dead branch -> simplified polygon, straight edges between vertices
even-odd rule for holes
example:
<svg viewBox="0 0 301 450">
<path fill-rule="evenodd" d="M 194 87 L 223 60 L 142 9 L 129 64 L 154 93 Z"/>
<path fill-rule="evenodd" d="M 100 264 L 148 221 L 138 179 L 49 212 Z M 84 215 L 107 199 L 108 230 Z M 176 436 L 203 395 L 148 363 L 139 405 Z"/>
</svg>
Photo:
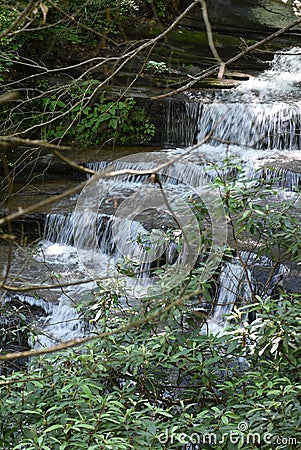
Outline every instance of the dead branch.
<svg viewBox="0 0 301 450">
<path fill-rule="evenodd" d="M 12 31 L 24 20 L 25 20 L 28 15 L 32 12 L 35 7 L 39 4 L 40 0 L 30 0 L 29 4 L 27 6 L 23 11 L 7 29 L 0 33 L 0 39 L 4 37 L 9 35 L 11 31 Z"/>
<path fill-rule="evenodd" d="M 202 8 L 202 13 L 205 26 L 207 35 L 208 43 L 209 46 L 212 53 L 214 57 L 217 61 L 220 66 L 220 68 L 218 74 L 218 78 L 222 80 L 226 66 L 224 62 L 218 53 L 218 52 L 214 43 L 212 30 L 208 15 L 207 5 L 205 0 L 199 0 Z"/>
<path fill-rule="evenodd" d="M 5 354 L 6 355 L 0 355 L 0 361 L 5 361 L 48 354 L 75 347 L 76 346 L 101 339 L 105 339 L 111 336 L 123 333 L 133 328 L 137 328 L 156 319 L 171 310 L 185 301 L 190 299 L 191 297 L 202 293 L 201 288 L 185 296 L 179 295 L 178 299 L 174 301 L 141 319 L 134 320 L 126 325 L 120 327 L 113 330 L 97 334 L 98 335 L 89 336 L 85 338 L 72 340 L 47 348 L 38 349 Z"/>
</svg>

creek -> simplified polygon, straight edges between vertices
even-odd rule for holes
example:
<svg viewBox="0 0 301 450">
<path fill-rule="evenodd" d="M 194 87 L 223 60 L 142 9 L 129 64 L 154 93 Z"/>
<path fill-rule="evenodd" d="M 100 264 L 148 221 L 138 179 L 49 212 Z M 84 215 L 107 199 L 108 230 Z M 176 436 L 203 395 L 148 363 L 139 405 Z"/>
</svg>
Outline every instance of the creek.
<svg viewBox="0 0 301 450">
<path fill-rule="evenodd" d="M 171 287 L 186 274 L 182 267 L 192 268 L 198 258 L 196 241 L 198 236 L 193 216 L 186 204 L 187 198 L 197 194 L 204 198 L 205 188 L 223 166 L 225 160 L 231 158 L 245 169 L 244 176 L 254 180 L 263 178 L 272 181 L 280 196 L 298 200 L 301 182 L 300 133 L 301 117 L 301 49 L 295 47 L 286 53 L 276 55 L 269 69 L 260 75 L 242 83 L 235 89 L 186 93 L 187 100 L 179 109 L 173 101 L 167 102 L 165 130 L 165 148 L 139 153 L 133 152 L 130 156 L 95 154 L 90 160 L 84 159 L 85 166 L 101 173 L 109 165 L 115 170 L 145 170 L 175 160 L 177 161 L 159 171 L 167 202 L 162 200 L 162 189 L 158 182 L 147 175 L 123 174 L 109 180 L 95 178 L 81 193 L 59 203 L 50 211 L 43 211 L 45 218 L 43 237 L 39 242 L 26 248 L 3 249 L 1 270 L 7 284 L 22 285 L 41 285 L 58 284 L 54 289 L 34 289 L 35 295 L 16 294 L 21 302 L 38 306 L 46 312 L 38 322 L 39 329 L 33 346 L 45 346 L 85 335 L 91 331 L 89 327 L 76 311 L 77 303 L 89 301 L 100 279 L 108 288 L 122 284 L 126 290 L 126 301 L 121 294 L 119 301 L 125 309 L 149 292 L 157 295 L 158 280 L 153 277 L 152 270 L 157 260 L 163 258 L 166 272 L 165 284 Z M 253 290 L 260 292 L 259 286 L 268 276 L 270 261 L 242 249 L 232 260 L 222 263 L 215 297 L 215 306 L 210 313 L 208 322 L 213 331 L 222 329 L 225 322 L 224 316 L 230 312 L 236 303 L 249 302 Z M 270 285 L 270 290 L 279 278 L 290 271 L 285 262 L 277 267 Z M 180 237 L 185 228 L 190 243 L 179 248 Z M 45 191 L 57 190 L 63 183 L 59 180 L 45 187 Z M 133 277 L 127 271 L 129 261 L 137 262 Z M 225 228 L 217 239 L 220 247 L 225 243 Z M 203 145 L 196 145 L 211 131 L 213 136 Z M 194 146 L 192 151 L 187 152 L 188 146 Z M 13 202 L 18 205 L 18 196 Z"/>
</svg>

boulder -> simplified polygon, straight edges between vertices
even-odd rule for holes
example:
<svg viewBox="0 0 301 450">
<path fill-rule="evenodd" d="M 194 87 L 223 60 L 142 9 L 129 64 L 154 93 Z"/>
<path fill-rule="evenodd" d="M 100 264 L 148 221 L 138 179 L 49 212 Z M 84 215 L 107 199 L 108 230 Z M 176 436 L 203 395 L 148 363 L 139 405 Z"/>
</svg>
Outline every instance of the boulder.
<svg viewBox="0 0 301 450">
<path fill-rule="evenodd" d="M 236 34 L 255 33 L 269 33 L 273 30 L 284 27 L 298 19 L 294 0 L 216 0 L 207 3 L 209 19 L 212 26 L 215 30 L 221 32 L 230 31 Z M 202 14 L 200 10 L 191 12 L 184 21 L 197 29 L 204 29 Z M 300 25 L 296 28 L 301 29 Z"/>
</svg>

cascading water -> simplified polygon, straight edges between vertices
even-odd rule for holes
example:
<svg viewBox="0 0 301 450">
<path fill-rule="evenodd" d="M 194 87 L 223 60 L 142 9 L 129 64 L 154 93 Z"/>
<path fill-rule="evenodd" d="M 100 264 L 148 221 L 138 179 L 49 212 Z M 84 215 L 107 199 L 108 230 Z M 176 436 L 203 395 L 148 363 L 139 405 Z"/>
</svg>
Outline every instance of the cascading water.
<svg viewBox="0 0 301 450">
<path fill-rule="evenodd" d="M 198 127 L 198 119 L 200 116 L 202 105 L 195 102 L 180 102 L 168 101 L 165 105 L 165 112 L 166 118 L 164 138 L 164 142 L 166 146 L 174 146 L 176 142 L 180 147 L 191 145 L 196 138 Z M 186 125 L 188 121 L 189 126 Z"/>
<path fill-rule="evenodd" d="M 259 103 L 254 101 L 250 103 L 240 103 L 236 102 L 223 102 L 204 105 L 203 111 L 199 125 L 198 141 L 204 138 L 209 132 L 213 130 L 213 143 L 219 144 L 221 142 L 257 149 L 262 149 L 295 150 L 300 148 L 301 141 L 300 130 L 301 123 L 300 104 L 296 104 L 285 102 Z"/>
<path fill-rule="evenodd" d="M 273 185 L 279 188 L 284 188 L 290 191 L 300 191 L 301 185 L 301 173 L 294 172 L 288 169 L 276 167 L 272 169 L 267 167 L 257 171 L 253 176 L 255 178 L 272 181 L 271 182 Z"/>
<path fill-rule="evenodd" d="M 189 185 L 197 188 L 215 175 L 215 170 L 208 163 L 223 164 L 223 160 L 230 154 L 243 161 L 251 178 L 268 178 L 279 187 L 294 190 L 300 187 L 300 174 L 294 171 L 289 163 L 291 156 L 298 152 L 301 144 L 301 132 L 300 96 L 296 95 L 295 87 L 301 82 L 301 50 L 294 48 L 287 54 L 276 55 L 270 70 L 259 76 L 241 84 L 239 88 L 216 95 L 212 102 L 202 101 L 202 96 L 195 93 L 189 95 L 194 101 L 183 103 L 179 113 L 179 106 L 169 101 L 166 129 L 166 141 L 173 146 L 192 145 L 197 134 L 199 140 L 205 137 L 208 132 L 213 130 L 213 139 L 193 151 L 182 160 L 173 164 L 167 171 L 164 167 L 159 175 L 165 188 L 172 190 L 185 197 L 185 186 L 179 173 L 184 176 Z M 71 214 L 51 214 L 47 216 L 45 227 L 45 238 L 36 257 L 40 261 L 52 267 L 59 263 L 70 267 L 62 274 L 68 279 L 83 272 L 74 244 L 75 237 L 79 247 L 91 250 L 97 245 L 98 249 L 97 258 L 101 252 L 103 260 L 103 274 L 106 275 L 108 266 L 116 263 L 122 252 L 112 237 L 112 227 L 115 226 L 115 237 L 122 240 L 125 221 L 118 221 L 113 217 L 114 211 L 123 199 L 135 189 L 152 184 L 149 175 L 121 175 L 113 181 L 106 181 L 106 196 L 102 199 L 100 211 L 96 212 L 97 219 L 91 224 L 91 216 L 79 215 L 75 212 Z M 216 307 L 211 318 L 212 327 L 221 328 L 224 315 L 229 313 L 239 298 L 248 301 L 252 295 L 249 275 L 250 258 L 244 267 L 238 259 L 226 263 L 221 271 Z M 85 325 L 78 318 L 69 297 L 77 301 L 78 288 L 57 295 L 57 303 L 48 315 L 44 325 L 50 337 L 39 337 L 40 346 L 86 333 Z M 178 148 L 153 153 L 153 160 L 147 162 L 139 158 L 131 164 L 131 169 L 140 170 L 157 167 L 166 155 L 178 157 L 185 150 Z M 132 250 L 129 255 L 139 255 L 139 248 L 142 244 L 141 235 L 149 234 L 138 219 L 132 222 L 130 234 Z M 286 158 L 286 168 L 277 167 L 274 171 L 264 165 L 279 159 L 279 155 Z M 107 161 L 97 161 L 93 163 L 85 163 L 87 167 L 101 171 L 109 166 Z M 166 260 L 174 260 L 177 245 L 173 243 L 166 249 Z M 122 170 L 128 166 L 120 160 L 112 164 L 113 170 Z M 189 161 L 199 164 L 200 170 L 196 173 L 189 165 Z M 149 260 L 144 260 L 144 272 L 149 269 Z M 70 330 L 60 323 L 66 321 L 72 325 Z M 108 214 L 104 213 L 106 204 L 110 204 L 111 209 Z M 92 235 L 97 235 L 97 241 L 93 242 Z M 91 289 L 96 286 L 92 282 Z"/>
<path fill-rule="evenodd" d="M 251 78 L 236 89 L 237 94 L 247 101 L 255 95 L 263 102 L 284 99 L 287 101 L 293 100 L 294 101 L 300 97 L 300 92 L 298 88 L 301 80 L 301 47 L 295 47 L 283 52 L 277 52 L 275 55 L 270 68 L 258 76 Z"/>
<path fill-rule="evenodd" d="M 216 95 L 214 101 L 210 102 L 202 100 L 202 95 L 188 94 L 204 103 L 199 119 L 198 141 L 203 139 L 209 131 L 214 132 L 208 146 L 205 150 L 206 155 L 212 154 L 214 159 L 220 160 L 230 155 L 234 156 L 245 168 L 248 178 L 267 179 L 272 181 L 275 186 L 292 191 L 297 190 L 300 185 L 301 161 L 301 156 L 299 152 L 301 145 L 301 99 L 299 86 L 301 81 L 301 48 L 293 48 L 288 52 L 276 54 L 270 69 L 260 75 L 242 83 L 239 87 Z M 204 149 L 203 145 L 200 150 Z"/>
<path fill-rule="evenodd" d="M 254 287 L 252 277 L 248 267 L 249 253 L 247 252 L 241 252 L 240 256 L 232 259 L 231 261 L 225 263 L 221 271 L 219 278 L 219 288 L 217 293 L 217 297 L 213 312 L 208 322 L 208 327 L 210 331 L 214 333 L 222 331 L 227 324 L 226 317 L 232 311 L 234 306 L 249 304 L 252 300 Z"/>
<path fill-rule="evenodd" d="M 206 328 L 213 333 L 222 333 L 228 324 L 227 317 L 232 311 L 234 307 L 245 306 L 253 302 L 256 295 L 264 298 L 273 294 L 273 289 L 277 287 L 279 279 L 289 270 L 286 266 L 282 264 L 277 265 L 267 257 L 263 256 L 258 256 L 257 254 L 245 251 L 241 251 L 238 256 L 229 261 L 224 263 L 219 277 L 218 284 L 217 296 L 213 311 L 208 321 Z M 264 279 L 260 281 L 255 274 L 254 267 L 258 267 Z"/>
</svg>

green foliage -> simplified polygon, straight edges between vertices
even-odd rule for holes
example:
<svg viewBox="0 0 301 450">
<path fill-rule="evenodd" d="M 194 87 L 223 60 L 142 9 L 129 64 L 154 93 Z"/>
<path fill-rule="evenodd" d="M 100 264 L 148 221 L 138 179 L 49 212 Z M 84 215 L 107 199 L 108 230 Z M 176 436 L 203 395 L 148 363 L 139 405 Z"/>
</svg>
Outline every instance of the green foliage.
<svg viewBox="0 0 301 450">
<path fill-rule="evenodd" d="M 157 16 L 160 18 L 165 18 L 167 13 L 167 7 L 170 6 L 174 8 L 176 4 L 168 5 L 166 1 L 164 2 L 161 0 L 146 0 L 146 4 L 147 3 L 152 6 L 155 11 Z"/>
<path fill-rule="evenodd" d="M 15 59 L 18 59 L 17 52 L 21 46 L 22 39 L 13 39 L 9 37 L 5 36 L 0 39 L 0 82 L 4 81 L 4 75 L 9 72 L 12 66 Z M 17 17 L 17 12 L 14 10 L 5 8 L 3 5 L 0 5 L 0 30 L 1 32 L 9 27 Z"/>
<path fill-rule="evenodd" d="M 27 104 L 23 107 L 17 107 L 13 110 L 6 107 L 2 108 L 3 122 L 8 130 L 9 121 L 11 128 L 27 133 L 30 129 L 30 134 L 46 140 L 63 139 L 67 141 L 73 140 L 85 146 L 108 144 L 143 144 L 149 142 L 155 134 L 155 127 L 146 116 L 143 108 L 136 106 L 135 100 L 131 97 L 116 101 L 108 100 L 103 96 L 91 104 L 89 97 L 93 90 L 93 85 L 98 82 L 93 80 L 83 83 L 81 87 L 75 86 L 65 93 L 54 94 L 50 97 L 46 96 Z M 48 89 L 47 81 L 38 85 L 41 90 Z"/>
<path fill-rule="evenodd" d="M 33 318 L 28 307 L 17 299 L 11 298 L 9 302 L 6 302 L 2 297 L 0 300 L 0 345 L 1 351 L 9 352 L 27 350 L 29 349 L 29 341 L 33 336 L 34 332 L 34 328 L 32 325 Z M 11 363 L 7 364 L 0 363 L 0 374 L 9 373 L 16 369 L 27 365 L 25 360 L 20 361 L 12 361 Z"/>
<path fill-rule="evenodd" d="M 142 108 L 134 108 L 136 103 L 133 98 L 128 98 L 124 100 L 115 102 L 111 101 L 107 102 L 105 101 L 94 104 L 93 107 L 86 107 L 82 112 L 82 116 L 76 129 L 76 133 L 82 142 L 97 143 L 113 140 L 117 143 L 125 144 L 134 143 L 146 143 L 154 136 L 155 128 L 146 117 Z"/>
<path fill-rule="evenodd" d="M 300 446 L 301 388 L 301 309 L 300 296 L 279 291 L 270 297 L 263 288 L 261 296 L 254 295 L 251 304 L 235 307 L 229 319 L 229 327 L 221 334 L 213 335 L 206 327 L 206 314 L 200 314 L 195 306 L 205 301 L 212 302 L 214 280 L 209 280 L 198 294 L 200 266 L 179 287 L 159 298 L 146 298 L 129 307 L 125 306 L 128 300 L 122 282 L 114 286 L 110 280 L 99 285 L 90 303 L 79 306 L 86 320 L 95 326 L 95 333 L 112 332 L 110 336 L 102 337 L 85 346 L 32 360 L 29 372 L 0 377 L 0 445 L 7 450 L 28 449 L 91 449 L 182 449 L 189 444 L 203 450 L 231 450 L 242 448 L 248 450 L 290 450 Z M 220 190 L 231 228 L 232 238 L 228 256 L 243 242 L 248 243 L 255 238 L 257 253 L 268 254 L 276 267 L 282 255 L 293 257 L 295 253 L 295 241 L 299 252 L 299 229 L 288 203 L 276 201 L 273 190 L 261 180 L 243 180 L 243 171 L 235 165 L 240 180 L 228 176 L 234 165 L 227 160 L 225 171 L 220 169 L 215 184 Z M 200 222 L 207 220 L 204 205 L 193 204 Z M 163 313 L 162 308 L 184 293 L 182 303 Z M 148 235 L 139 235 L 137 241 L 143 248 L 148 246 Z M 117 103 L 112 103 L 98 114 L 105 114 Z M 111 120 L 118 111 L 117 106 L 105 120 Z M 131 323 L 141 318 L 141 326 L 132 328 Z M 57 105 L 47 106 L 55 111 Z M 84 117 L 91 113 L 91 108 Z"/>
<path fill-rule="evenodd" d="M 123 22 L 136 15 L 139 11 L 139 3 L 134 0 L 101 0 L 97 1 L 93 0 L 89 0 L 83 5 L 82 1 L 78 0 L 70 2 L 65 2 L 59 6 L 71 17 L 75 20 L 69 20 L 57 10 L 50 6 L 49 12 L 47 16 L 47 23 L 54 23 L 53 29 L 44 28 L 31 36 L 45 43 L 50 40 L 55 40 L 55 46 L 67 49 L 70 44 L 75 46 L 84 45 L 88 47 L 99 45 L 99 39 L 103 38 L 102 46 L 106 46 L 106 38 L 119 38 Z M 38 16 L 36 20 L 41 20 Z"/>
<path fill-rule="evenodd" d="M 233 162 L 227 159 L 225 163 L 228 168 L 223 171 L 219 169 L 219 175 L 214 181 L 215 187 L 219 188 L 227 214 L 233 238 L 232 244 L 237 251 L 240 242 L 244 242 L 245 247 L 253 248 L 254 239 L 257 243 L 255 250 L 258 255 L 264 255 L 269 257 L 275 262 L 289 258 L 295 261 L 301 249 L 301 233 L 300 222 L 294 211 L 299 207 L 295 197 L 279 199 L 277 192 L 269 181 L 257 178 L 248 179 L 240 166 L 233 166 Z M 233 168 L 235 168 L 236 175 L 233 179 Z"/>
<path fill-rule="evenodd" d="M 147 70 L 152 73 L 157 74 L 161 74 L 170 72 L 165 62 L 148 61 L 148 62 L 146 65 L 146 70 Z"/>
<path fill-rule="evenodd" d="M 8 379 L 1 377 L 0 382 L 8 381 L 12 384 L 1 386 L 0 409 L 0 442 L 6 449 L 59 449 L 64 448 L 81 449 L 144 449 L 183 448 L 183 435 L 188 443 L 192 438 L 199 439 L 202 449 L 234 449 L 233 435 L 243 444 L 237 448 L 252 449 L 271 449 L 271 439 L 275 450 L 297 448 L 292 445 L 282 445 L 279 438 L 300 438 L 300 357 L 301 308 L 295 296 L 284 296 L 281 305 L 271 299 L 259 300 L 252 307 L 259 315 L 253 324 L 242 323 L 239 310 L 232 316 L 237 323 L 223 336 L 206 335 L 179 325 L 186 315 L 180 307 L 164 317 L 164 324 L 154 323 L 105 339 L 98 340 L 82 349 L 70 350 L 52 357 L 36 359 L 27 375 L 15 373 Z M 208 433 L 218 440 L 216 445 L 208 444 Z M 122 325 L 125 319 L 115 317 L 118 325 Z M 242 430 L 242 424 L 247 424 L 248 429 Z M 258 433 L 262 441 L 256 442 Z"/>
<path fill-rule="evenodd" d="M 55 61 L 56 67 L 70 55 L 70 51 L 100 50 L 124 40 L 124 26 L 128 26 L 129 21 L 142 20 L 146 17 L 153 17 L 153 10 L 148 1 L 144 0 L 88 0 L 83 4 L 82 0 L 63 1 L 57 0 L 54 5 L 50 5 L 47 1 L 38 3 L 20 22 L 9 36 L 6 36 L 0 40 L 0 73 L 8 71 L 19 52 L 22 56 L 31 59 L 41 60 L 50 66 Z M 11 24 L 24 10 L 22 1 L 15 4 L 8 0 L 0 3 L 0 31 L 8 29 Z M 158 5 L 154 5 L 158 17 L 164 17 L 166 8 L 163 2 L 159 1 Z M 13 33 L 25 27 L 27 33 Z"/>
<path fill-rule="evenodd" d="M 154 136 L 155 128 L 146 117 L 142 108 L 134 108 L 136 103 L 133 98 L 127 98 L 116 102 L 103 99 L 93 104 L 82 109 L 81 104 L 68 112 L 68 105 L 63 101 L 54 97 L 43 99 L 45 120 L 53 118 L 56 115 L 66 114 L 63 120 L 59 120 L 60 124 L 47 126 L 43 130 L 44 138 L 49 139 L 54 139 L 64 137 L 68 139 L 74 139 L 83 144 L 88 145 L 102 144 L 109 142 L 124 144 L 135 143 L 146 143 Z"/>
</svg>

